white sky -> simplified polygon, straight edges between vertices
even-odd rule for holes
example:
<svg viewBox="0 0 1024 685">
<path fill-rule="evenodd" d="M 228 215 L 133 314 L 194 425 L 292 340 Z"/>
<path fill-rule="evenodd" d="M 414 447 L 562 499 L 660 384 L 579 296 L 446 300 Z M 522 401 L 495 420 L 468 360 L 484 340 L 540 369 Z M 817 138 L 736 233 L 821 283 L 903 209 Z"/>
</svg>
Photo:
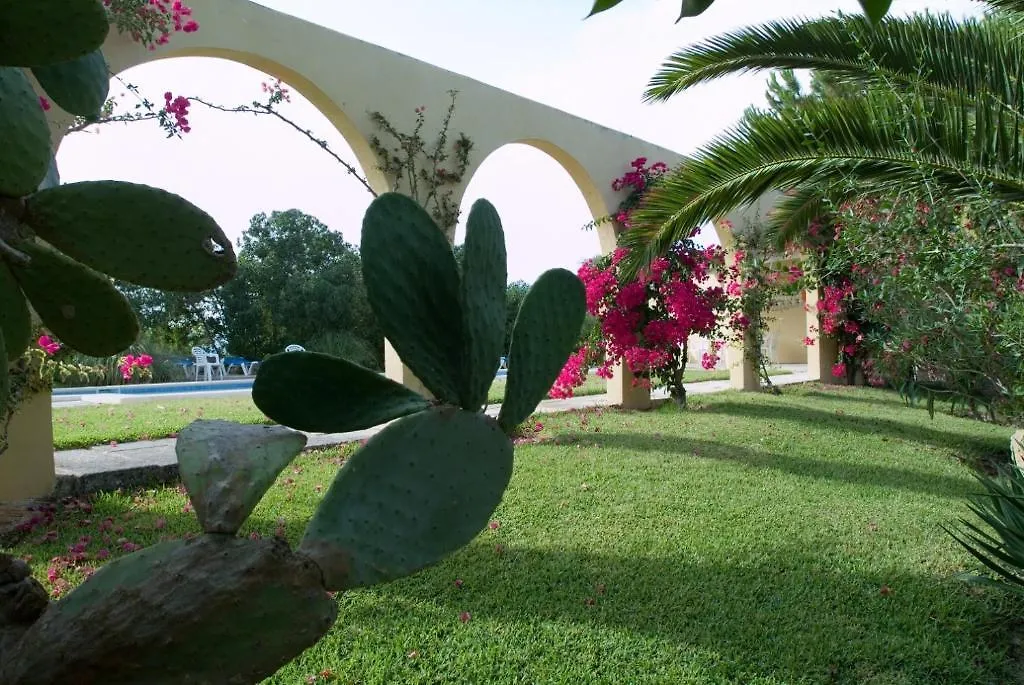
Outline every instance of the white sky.
<svg viewBox="0 0 1024 685">
<path fill-rule="evenodd" d="M 592 0 L 518 0 L 511 2 L 460 0 L 262 0 L 262 4 L 502 88 L 683 153 L 690 153 L 738 118 L 749 104 L 763 104 L 764 76 L 732 77 L 682 94 L 669 103 L 646 105 L 640 99 L 648 79 L 674 50 L 712 35 L 775 18 L 820 16 L 836 10 L 858 11 L 857 0 L 720 0 L 702 16 L 675 24 L 679 0 L 627 0 L 618 8 L 583 22 Z M 195 104 L 189 117 L 193 130 L 182 139 L 166 139 L 154 122 L 107 126 L 70 136 L 60 147 L 58 162 L 63 182 L 105 178 L 148 183 L 180 194 L 214 215 L 231 239 L 236 241 L 254 213 L 297 208 L 315 216 L 355 244 L 370 195 L 322 150 L 278 121 L 249 115 L 215 113 Z M 579 230 L 591 217 L 576 186 L 558 164 L 534 148 L 511 144 L 490 155 L 470 182 L 462 209 L 484 196 L 496 205 L 505 226 L 509 256 L 509 280 L 532 280 L 544 270 L 558 265 L 573 269 L 598 251 L 597 235 Z M 261 98 L 262 74 L 240 64 L 208 58 L 181 58 L 144 65 L 121 75 L 156 103 L 166 90 L 231 106 Z M 319 112 L 294 91 L 291 104 L 282 105 L 287 116 L 326 140 L 345 159 L 355 161 L 346 143 Z M 928 9 L 961 15 L 978 13 L 982 4 L 970 0 L 894 0 L 894 14 Z M 115 80 L 111 94 L 126 92 Z M 129 108 L 136 102 L 130 93 L 123 100 Z M 338 65 L 342 68 L 372 68 L 365 65 Z"/>
</svg>

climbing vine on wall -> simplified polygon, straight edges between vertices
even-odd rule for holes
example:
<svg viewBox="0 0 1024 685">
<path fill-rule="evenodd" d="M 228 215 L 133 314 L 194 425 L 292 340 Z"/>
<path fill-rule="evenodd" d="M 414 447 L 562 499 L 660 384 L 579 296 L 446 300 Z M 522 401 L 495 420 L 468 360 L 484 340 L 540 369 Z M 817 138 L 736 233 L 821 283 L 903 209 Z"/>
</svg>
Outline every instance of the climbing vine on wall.
<svg viewBox="0 0 1024 685">
<path fill-rule="evenodd" d="M 458 92 L 449 90 L 450 101 L 434 141 L 428 144 L 422 135 L 426 120 L 426 106 L 415 107 L 415 122 L 410 133 L 403 133 L 380 111 L 371 112 L 370 117 L 374 124 L 388 140 L 386 144 L 379 136 L 372 136 L 368 142 L 380 161 L 380 169 L 388 178 L 394 190 L 410 196 L 428 211 L 451 242 L 460 216 L 460 209 L 455 190 L 462 182 L 469 164 L 469 155 L 474 143 L 461 131 L 449 144 L 449 131 Z"/>
</svg>

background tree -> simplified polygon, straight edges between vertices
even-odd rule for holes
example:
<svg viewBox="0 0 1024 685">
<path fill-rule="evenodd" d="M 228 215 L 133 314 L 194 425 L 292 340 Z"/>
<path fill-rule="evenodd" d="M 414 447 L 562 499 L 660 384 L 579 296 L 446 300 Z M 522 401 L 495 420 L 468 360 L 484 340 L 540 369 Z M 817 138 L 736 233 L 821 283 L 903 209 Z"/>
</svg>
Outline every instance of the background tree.
<svg viewBox="0 0 1024 685">
<path fill-rule="evenodd" d="M 368 303 L 362 277 L 358 249 L 317 219 L 296 209 L 286 211 L 256 214 L 239 242 L 239 265 L 237 277 L 219 290 L 224 316 L 227 347 L 231 353 L 257 359 L 281 351 L 289 344 L 299 344 L 309 349 L 343 356 L 366 366 L 380 368 L 383 358 L 383 338 Z"/>
<path fill-rule="evenodd" d="M 175 293 L 156 290 L 119 282 L 116 287 L 129 299 L 137 315 L 144 338 L 156 345 L 185 354 L 193 346 L 215 346 L 223 342 L 224 324 L 221 300 L 215 291 L 200 293 Z"/>
<path fill-rule="evenodd" d="M 507 284 L 506 291 L 506 319 L 504 353 L 507 358 L 511 344 L 511 334 L 514 323 L 522 303 L 531 285 L 524 280 L 518 280 Z"/>
</svg>

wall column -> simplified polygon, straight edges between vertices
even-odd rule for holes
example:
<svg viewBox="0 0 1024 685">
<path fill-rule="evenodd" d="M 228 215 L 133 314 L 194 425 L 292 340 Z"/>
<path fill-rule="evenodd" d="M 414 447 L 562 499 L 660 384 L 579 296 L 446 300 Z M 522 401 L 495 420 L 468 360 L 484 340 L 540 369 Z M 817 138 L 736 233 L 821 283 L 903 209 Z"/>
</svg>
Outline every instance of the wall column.
<svg viewBox="0 0 1024 685">
<path fill-rule="evenodd" d="M 642 386 L 633 386 L 635 376 L 621 363 L 614 366 L 613 377 L 607 380 L 607 392 L 609 396 L 610 403 L 624 409 L 635 410 L 647 410 L 653 406 L 649 389 Z"/>
<path fill-rule="evenodd" d="M 653 407 L 649 389 L 642 386 L 633 386 L 635 376 L 621 362 L 613 367 L 613 376 L 606 381 L 607 392 L 611 404 L 629 410 L 645 410 Z M 616 249 L 618 236 L 624 228 L 617 221 L 598 225 L 598 234 L 602 254 L 609 255 Z M 606 215 L 594 211 L 595 218 Z"/>
<path fill-rule="evenodd" d="M 408 367 L 403 364 L 397 352 L 393 347 L 388 339 L 384 339 L 385 375 L 390 379 L 405 386 L 429 399 L 433 399 L 433 395 L 411 371 Z"/>
<path fill-rule="evenodd" d="M 726 357 L 730 373 L 730 384 L 733 389 L 745 391 L 759 391 L 761 387 L 760 378 L 757 368 L 746 352 L 754 345 L 753 335 L 746 331 L 741 341 L 737 343 L 733 343 L 728 346 Z"/>
<path fill-rule="evenodd" d="M 838 358 L 839 346 L 836 338 L 821 334 L 818 313 L 819 291 L 815 289 L 806 291 L 806 337 L 813 341 L 812 345 L 807 346 L 807 352 L 808 378 L 825 384 L 840 385 L 846 385 L 846 378 L 833 376 L 831 370 Z"/>
</svg>

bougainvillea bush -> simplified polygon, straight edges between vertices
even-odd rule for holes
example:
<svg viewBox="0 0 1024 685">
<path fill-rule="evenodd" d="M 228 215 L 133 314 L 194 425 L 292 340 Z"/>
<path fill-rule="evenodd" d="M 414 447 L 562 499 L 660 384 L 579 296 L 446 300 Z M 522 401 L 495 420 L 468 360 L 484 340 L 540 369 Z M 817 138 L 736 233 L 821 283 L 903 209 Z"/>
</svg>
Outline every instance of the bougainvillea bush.
<svg viewBox="0 0 1024 685">
<path fill-rule="evenodd" d="M 990 203 L 960 204 L 944 201 L 925 201 L 904 197 L 865 199 L 843 205 L 838 211 L 833 242 L 824 265 L 824 274 L 842 281 L 825 292 L 822 326 L 826 334 L 834 310 L 845 319 L 834 324 L 845 327 L 861 321 L 859 357 L 867 375 L 877 382 L 885 378 L 897 387 L 916 387 L 988 410 L 990 415 L 1019 421 L 1024 415 L 1024 249 L 1021 217 Z"/>
<path fill-rule="evenodd" d="M 727 265 L 724 250 L 718 246 L 703 247 L 694 242 L 698 227 L 688 238 L 672 246 L 668 253 L 656 259 L 635 278 L 626 278 L 622 267 L 629 250 L 620 247 L 611 254 L 585 262 L 577 272 L 586 287 L 588 312 L 599 321 L 595 331 L 569 359 L 551 392 L 553 398 L 571 397 L 573 389 L 583 384 L 592 365 L 597 365 L 597 374 L 610 379 L 615 365 L 620 363 L 632 372 L 635 383 L 648 387 L 664 386 L 678 403 L 685 404 L 684 376 L 690 337 L 696 335 L 712 339 L 712 348 L 701 360 L 703 368 L 714 368 L 718 361 L 718 354 L 733 330 L 742 328 L 747 322 L 739 310 L 739 300 L 728 293 L 726 284 L 736 279 L 736 264 Z M 631 170 L 612 183 L 615 190 L 632 189 L 612 217 L 596 221 L 612 220 L 628 231 L 630 215 L 646 191 L 667 168 L 662 162 L 648 166 L 645 157 L 631 162 Z"/>
</svg>

